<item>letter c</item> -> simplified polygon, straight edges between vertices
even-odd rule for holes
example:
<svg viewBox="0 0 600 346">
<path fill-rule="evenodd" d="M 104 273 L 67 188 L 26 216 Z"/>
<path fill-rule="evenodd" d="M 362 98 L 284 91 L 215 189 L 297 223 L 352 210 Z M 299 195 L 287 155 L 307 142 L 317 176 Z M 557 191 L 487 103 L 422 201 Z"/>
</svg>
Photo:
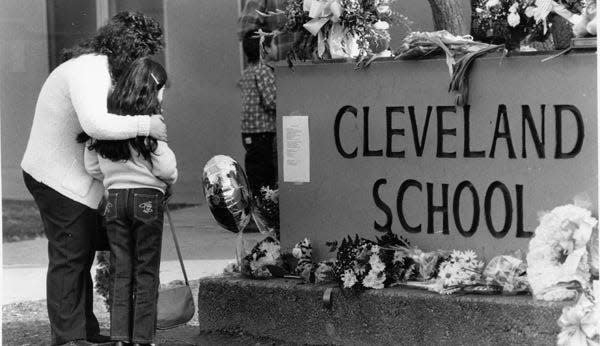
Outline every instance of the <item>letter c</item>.
<svg viewBox="0 0 600 346">
<path fill-rule="evenodd" d="M 334 135 L 336 147 L 341 156 L 348 159 L 355 158 L 357 155 L 358 148 L 356 147 L 353 151 L 349 153 L 344 150 L 341 144 L 340 137 L 340 125 L 343 114 L 344 115 L 347 113 L 351 113 L 357 118 L 358 113 L 357 108 L 349 105 L 341 107 L 338 112 L 335 119 L 334 126 Z"/>
</svg>

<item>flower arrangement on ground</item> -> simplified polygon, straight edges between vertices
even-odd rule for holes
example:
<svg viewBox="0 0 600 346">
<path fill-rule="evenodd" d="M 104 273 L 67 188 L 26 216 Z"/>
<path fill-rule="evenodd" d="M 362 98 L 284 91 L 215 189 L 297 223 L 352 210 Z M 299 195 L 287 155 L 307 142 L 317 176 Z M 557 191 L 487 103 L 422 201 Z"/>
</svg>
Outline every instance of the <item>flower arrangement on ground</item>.
<svg viewBox="0 0 600 346">
<path fill-rule="evenodd" d="M 354 290 L 377 289 L 402 285 L 425 289 L 442 294 L 461 292 L 496 294 L 504 293 L 515 294 L 528 292 L 525 263 L 515 255 L 503 255 L 494 257 L 487 265 L 478 259 L 474 251 L 470 250 L 461 251 L 457 250 L 450 251 L 440 250 L 425 252 L 418 248 L 410 245 L 407 240 L 389 232 L 373 241 L 356 236 L 344 238 L 339 246 L 337 242 L 329 243 L 332 251 L 338 250 L 336 260 L 333 264 L 333 272 L 341 287 Z"/>
<path fill-rule="evenodd" d="M 403 277 L 413 275 L 414 263 L 404 260 L 400 257 L 394 255 L 395 251 L 403 251 L 409 247 L 408 242 L 392 233 L 388 233 L 376 242 L 356 236 L 344 238 L 338 247 L 337 241 L 328 243 L 332 252 L 337 250 L 336 260 L 333 266 L 333 272 L 337 280 L 343 288 L 359 290 L 370 288 L 380 289 Z"/>
<path fill-rule="evenodd" d="M 574 203 L 557 207 L 541 216 L 539 226 L 535 229 L 535 234 L 529 244 L 529 251 L 527 255 L 528 271 L 528 278 L 534 297 L 540 300 L 555 301 L 572 299 L 576 296 L 576 292 L 558 284 L 562 282 L 574 280 L 580 282 L 584 288 L 590 288 L 590 267 L 587 247 L 594 228 L 597 224 L 597 220 L 591 216 L 591 211 Z"/>
<path fill-rule="evenodd" d="M 484 263 L 478 260 L 474 251 L 470 250 L 463 251 L 453 250 L 448 261 L 443 261 L 440 266 L 437 278 L 429 289 L 442 294 L 451 294 L 458 291 L 462 288 L 467 287 L 480 286 L 482 282 L 482 275 Z"/>
<path fill-rule="evenodd" d="M 347 58 L 366 57 L 370 55 L 382 53 L 388 49 L 390 40 L 389 29 L 390 25 L 402 24 L 408 27 L 411 23 L 406 17 L 393 11 L 390 6 L 393 0 L 289 0 L 285 12 L 287 22 L 282 30 L 302 33 L 301 38 L 295 45 L 288 60 L 319 58 Z"/>
<path fill-rule="evenodd" d="M 259 242 L 251 249 L 250 253 L 244 256 L 241 260 L 241 265 L 239 265 L 235 262 L 230 263 L 224 270 L 224 273 L 229 274 L 238 273 L 254 279 L 267 279 L 278 275 L 282 270 L 283 260 L 281 254 L 281 249 L 279 241 L 269 236 Z"/>
</svg>

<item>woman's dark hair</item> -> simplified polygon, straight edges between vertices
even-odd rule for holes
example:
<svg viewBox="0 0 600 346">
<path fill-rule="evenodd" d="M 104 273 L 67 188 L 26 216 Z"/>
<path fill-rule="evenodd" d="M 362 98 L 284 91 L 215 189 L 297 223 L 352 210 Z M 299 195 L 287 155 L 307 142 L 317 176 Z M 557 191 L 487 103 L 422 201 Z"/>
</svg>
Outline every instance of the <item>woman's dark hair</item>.
<svg viewBox="0 0 600 346">
<path fill-rule="evenodd" d="M 113 81 L 119 80 L 120 76 L 135 59 L 146 56 L 152 55 L 160 51 L 163 47 L 163 33 L 159 23 L 154 19 L 138 12 L 123 11 L 117 14 L 105 25 L 99 29 L 94 36 L 81 42 L 76 47 L 62 51 L 62 62 L 78 56 L 91 53 L 107 55 L 109 63 L 109 68 Z"/>
<path fill-rule="evenodd" d="M 261 49 L 260 44 L 260 40 L 257 36 L 257 33 L 254 31 L 249 31 L 245 33 L 242 42 L 242 47 L 245 54 L 249 63 L 257 63 L 260 59 L 260 55 Z M 272 39 L 272 36 L 266 34 L 262 43 L 263 47 L 270 47 Z"/>
<path fill-rule="evenodd" d="M 165 85 L 167 81 L 167 75 L 162 65 L 145 56 L 134 61 L 117 82 L 116 86 L 108 98 L 108 112 L 125 116 L 156 114 L 161 114 L 161 103 L 158 97 L 158 93 Z M 139 136 L 125 140 L 93 140 L 88 150 L 96 150 L 98 154 L 105 158 L 115 161 L 129 160 L 131 156 L 130 146 L 147 160 L 151 162 L 151 154 L 156 150 L 157 142 L 155 138 Z M 90 137 L 82 131 L 77 137 L 77 141 L 81 143 L 86 142 Z"/>
</svg>

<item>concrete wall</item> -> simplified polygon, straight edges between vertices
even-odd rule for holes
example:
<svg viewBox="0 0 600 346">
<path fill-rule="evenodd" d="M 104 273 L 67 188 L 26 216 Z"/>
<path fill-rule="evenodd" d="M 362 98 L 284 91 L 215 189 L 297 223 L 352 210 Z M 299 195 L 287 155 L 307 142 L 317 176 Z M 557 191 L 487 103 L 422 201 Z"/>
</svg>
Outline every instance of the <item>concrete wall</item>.
<svg viewBox="0 0 600 346">
<path fill-rule="evenodd" d="M 281 238 L 284 246 L 291 246 L 305 237 L 312 239 L 317 257 L 327 257 L 325 242 L 356 234 L 372 239 L 381 234 L 376 229 L 388 228 L 424 249 L 473 249 L 489 260 L 494 255 L 518 249 L 526 250 L 530 237 L 538 224 L 538 213 L 571 202 L 576 195 L 586 193 L 593 204 L 593 211 L 597 215 L 598 152 L 597 113 L 596 55 L 592 53 L 573 53 L 540 64 L 541 56 L 482 57 L 476 61 L 469 76 L 469 118 L 461 107 L 453 108 L 454 96 L 448 93 L 449 73 L 444 59 L 409 61 L 377 61 L 367 69 L 356 71 L 351 63 L 298 65 L 293 73 L 283 66 L 277 69 L 279 115 L 284 116 L 297 112 L 308 116 L 310 139 L 310 182 L 299 185 L 280 181 Z M 538 135 L 542 132 L 542 143 L 535 145 L 529 126 L 525 126 L 522 105 L 528 105 Z M 576 123 L 574 113 L 559 105 L 573 105 L 581 114 L 581 124 Z M 476 194 L 458 188 L 465 180 Z M 356 107 L 357 114 L 341 111 L 345 105 Z M 387 107 L 402 107 L 394 110 L 387 126 Z M 432 110 L 426 133 L 425 128 L 428 107 Z M 339 132 L 335 126 L 337 114 L 341 114 Z M 409 106 L 414 106 L 414 122 L 409 115 Z M 342 152 L 351 154 L 356 149 L 356 157 L 344 157 Z M 441 222 L 444 214 L 448 217 L 447 227 Z M 542 126 L 542 105 L 546 111 Z M 442 197 L 445 184 L 448 197 Z M 387 144 L 394 153 L 387 154 Z M 573 150 L 573 155 L 559 155 Z M 431 184 L 432 198 L 427 196 Z M 283 151 L 280 135 L 279 152 Z"/>
<path fill-rule="evenodd" d="M 48 74 L 48 41 L 45 0 L 21 0 L 17 1 L 0 1 L 0 96 L 2 167 L 2 198 L 30 198 L 22 182 L 20 163 L 27 141 L 34 112 L 36 99 L 43 82 Z"/>
</svg>

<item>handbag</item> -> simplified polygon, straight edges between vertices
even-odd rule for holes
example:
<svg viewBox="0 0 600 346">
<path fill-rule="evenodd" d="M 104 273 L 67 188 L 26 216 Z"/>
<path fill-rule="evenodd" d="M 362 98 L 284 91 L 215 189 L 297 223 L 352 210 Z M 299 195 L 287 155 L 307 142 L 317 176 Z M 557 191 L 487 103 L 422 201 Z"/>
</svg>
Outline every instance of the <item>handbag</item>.
<svg viewBox="0 0 600 346">
<path fill-rule="evenodd" d="M 174 328 L 185 324 L 193 318 L 195 311 L 195 306 L 192 295 L 180 250 L 172 220 L 168 207 L 165 202 L 164 209 L 168 220 L 178 256 L 185 282 L 185 286 L 173 287 L 159 291 L 157 305 L 157 329 L 162 330 Z"/>
</svg>

